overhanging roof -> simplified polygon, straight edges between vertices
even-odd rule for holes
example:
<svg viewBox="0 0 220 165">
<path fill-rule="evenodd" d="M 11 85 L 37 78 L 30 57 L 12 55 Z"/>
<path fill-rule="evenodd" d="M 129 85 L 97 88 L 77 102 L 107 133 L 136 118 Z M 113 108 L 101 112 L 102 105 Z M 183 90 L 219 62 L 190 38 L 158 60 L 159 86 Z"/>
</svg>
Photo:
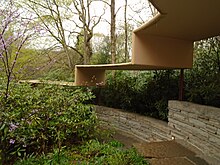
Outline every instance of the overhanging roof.
<svg viewBox="0 0 220 165">
<path fill-rule="evenodd" d="M 160 13 L 150 21 L 140 27 L 133 32 L 138 33 L 163 36 L 167 37 L 176 38 L 195 41 L 215 36 L 220 35 L 220 0 L 149 0 L 157 9 Z"/>
<path fill-rule="evenodd" d="M 105 81 L 105 70 L 140 70 L 163 69 L 192 68 L 193 52 L 193 42 L 199 40 L 215 36 L 220 34 L 220 0 L 149 0 L 156 7 L 159 12 L 155 17 L 134 31 L 132 38 L 132 59 L 131 63 L 96 65 L 77 65 L 75 71 L 75 81 L 76 85 L 82 85 L 93 86 L 99 84 L 104 85 Z"/>
</svg>

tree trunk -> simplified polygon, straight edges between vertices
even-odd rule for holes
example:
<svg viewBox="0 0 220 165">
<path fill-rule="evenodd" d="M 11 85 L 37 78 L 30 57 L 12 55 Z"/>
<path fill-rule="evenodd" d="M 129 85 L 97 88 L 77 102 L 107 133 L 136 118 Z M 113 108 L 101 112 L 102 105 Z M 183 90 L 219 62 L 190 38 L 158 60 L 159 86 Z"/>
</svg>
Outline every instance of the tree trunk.
<svg viewBox="0 0 220 165">
<path fill-rule="evenodd" d="M 74 65 L 71 57 L 70 52 L 66 43 L 66 42 L 65 40 L 62 46 L 63 46 L 63 47 L 68 60 L 68 68 L 72 70 L 74 69 Z"/>
<path fill-rule="evenodd" d="M 83 37 L 84 37 L 83 45 L 84 51 L 83 49 L 84 59 L 84 65 L 88 64 L 88 60 L 87 51 L 88 53 L 87 48 L 87 35 L 85 26 L 84 24 L 84 29 L 83 33 L 84 33 Z"/>
<path fill-rule="evenodd" d="M 125 62 L 127 62 L 129 57 L 128 56 L 128 32 L 127 17 L 127 0 L 125 0 L 125 4 L 124 17 L 124 24 L 125 38 L 125 46 L 124 44 L 125 52 Z"/>
<path fill-rule="evenodd" d="M 111 0 L 111 7 L 110 5 L 111 9 L 111 33 L 110 31 L 111 35 L 111 50 L 112 64 L 115 64 L 116 62 L 116 33 L 115 35 L 116 27 L 115 29 L 116 25 L 115 27 L 116 22 L 116 18 L 114 17 L 116 17 L 115 10 L 115 0 Z"/>
<path fill-rule="evenodd" d="M 90 29 L 84 28 L 84 33 L 83 31 L 84 35 L 83 33 L 84 39 L 83 45 L 84 51 L 84 64 L 90 64 L 90 62 L 92 55 L 92 51 L 91 40 L 93 36 L 93 35 Z"/>
</svg>

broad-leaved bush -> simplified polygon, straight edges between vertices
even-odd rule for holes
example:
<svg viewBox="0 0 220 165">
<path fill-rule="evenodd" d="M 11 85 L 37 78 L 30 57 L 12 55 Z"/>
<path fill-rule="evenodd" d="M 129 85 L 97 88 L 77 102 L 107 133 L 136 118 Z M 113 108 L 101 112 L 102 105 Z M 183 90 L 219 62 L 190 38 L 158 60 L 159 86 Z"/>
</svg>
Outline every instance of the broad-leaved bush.
<svg viewBox="0 0 220 165">
<path fill-rule="evenodd" d="M 34 153 L 36 154 L 45 153 L 54 148 L 62 149 L 62 146 L 82 141 L 90 137 L 96 127 L 96 116 L 91 105 L 87 104 L 88 101 L 94 97 L 90 91 L 84 91 L 80 89 L 74 89 L 52 85 L 40 85 L 37 87 L 33 87 L 27 84 L 12 83 L 8 97 L 5 101 L 4 92 L 4 85 L 2 81 L 0 88 L 1 93 L 0 98 L 0 146 L 2 162 L 7 162 L 16 157 Z"/>
</svg>

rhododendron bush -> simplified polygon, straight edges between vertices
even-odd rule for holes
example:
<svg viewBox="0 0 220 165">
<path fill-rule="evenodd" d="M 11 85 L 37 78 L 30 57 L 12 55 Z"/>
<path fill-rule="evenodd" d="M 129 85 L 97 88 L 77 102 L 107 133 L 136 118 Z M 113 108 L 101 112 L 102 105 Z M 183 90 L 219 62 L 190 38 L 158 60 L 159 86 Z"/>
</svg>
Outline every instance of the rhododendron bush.
<svg viewBox="0 0 220 165">
<path fill-rule="evenodd" d="M 23 84 L 11 83 L 11 90 L 6 102 L 3 94 L 0 98 L 0 143 L 2 158 L 2 164 L 5 163 L 10 162 L 14 159 L 28 155 L 33 154 L 47 153 L 48 152 L 55 148 L 61 149 L 64 146 L 71 144 L 80 142 L 92 136 L 96 126 L 96 116 L 91 105 L 87 104 L 88 101 L 94 97 L 90 91 L 83 91 L 80 89 L 73 89 L 64 87 L 47 85 L 42 85 L 36 88 L 34 88 L 27 84 Z M 3 87 L 3 82 L 1 82 L 1 87 Z"/>
</svg>

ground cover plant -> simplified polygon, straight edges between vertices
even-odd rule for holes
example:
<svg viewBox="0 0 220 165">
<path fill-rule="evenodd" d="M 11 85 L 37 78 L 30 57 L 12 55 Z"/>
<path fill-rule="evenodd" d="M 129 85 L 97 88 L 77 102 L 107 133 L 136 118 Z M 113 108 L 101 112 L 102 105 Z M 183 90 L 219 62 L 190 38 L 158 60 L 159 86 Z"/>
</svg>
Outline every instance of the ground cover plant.
<svg viewBox="0 0 220 165">
<path fill-rule="evenodd" d="M 106 165 L 148 165 L 148 164 L 144 159 L 144 158 L 137 154 L 136 150 L 133 148 L 126 150 L 122 149 L 123 145 L 117 141 L 113 141 L 106 143 L 99 142 L 98 140 L 90 140 L 83 144 L 83 145 L 75 147 L 76 148 L 62 149 L 62 150 L 59 157 L 58 156 L 58 152 L 59 151 L 55 150 L 51 153 L 46 155 L 43 155 L 40 157 L 31 156 L 28 158 L 20 160 L 15 163 L 17 165 L 28 165 L 49 164 L 54 164 L 65 165 L 69 164 L 69 165 L 73 164 L 88 165 L 88 164 L 95 165 L 101 165 L 99 164 Z"/>
</svg>

